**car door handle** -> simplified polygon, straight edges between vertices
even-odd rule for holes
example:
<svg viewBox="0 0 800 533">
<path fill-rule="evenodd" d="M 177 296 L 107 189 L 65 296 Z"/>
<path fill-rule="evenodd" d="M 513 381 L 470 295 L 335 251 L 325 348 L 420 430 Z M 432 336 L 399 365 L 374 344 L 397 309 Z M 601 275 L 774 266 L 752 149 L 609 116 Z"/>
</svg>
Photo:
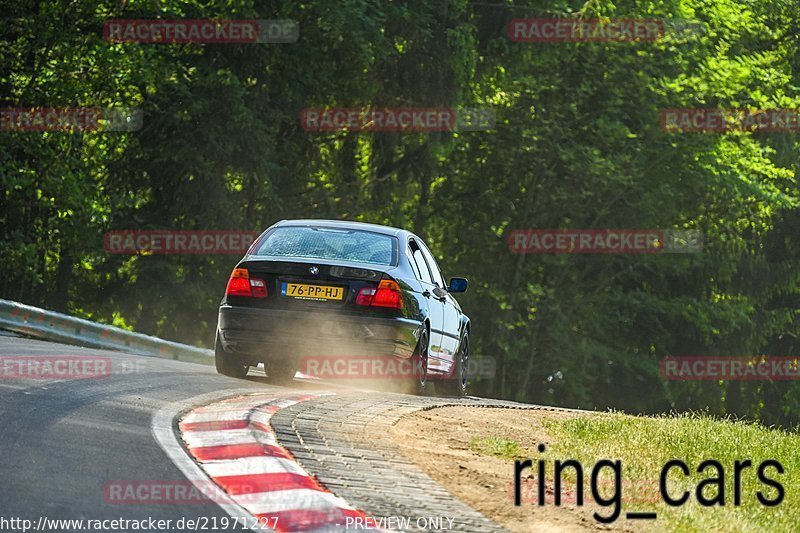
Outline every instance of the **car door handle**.
<svg viewBox="0 0 800 533">
<path fill-rule="evenodd" d="M 425 297 L 428 298 L 430 298 L 432 294 L 430 291 L 426 290 L 421 294 Z"/>
</svg>

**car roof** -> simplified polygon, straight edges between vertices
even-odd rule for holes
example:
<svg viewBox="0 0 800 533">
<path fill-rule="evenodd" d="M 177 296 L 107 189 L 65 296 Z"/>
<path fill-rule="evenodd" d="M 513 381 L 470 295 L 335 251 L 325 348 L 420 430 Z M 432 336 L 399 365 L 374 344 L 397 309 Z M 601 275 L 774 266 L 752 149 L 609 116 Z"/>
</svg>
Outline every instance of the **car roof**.
<svg viewBox="0 0 800 533">
<path fill-rule="evenodd" d="M 274 227 L 298 226 L 325 226 L 334 228 L 360 230 L 373 232 L 398 237 L 405 235 L 410 235 L 410 232 L 402 229 L 381 225 L 368 223 L 348 221 L 321 219 L 296 219 L 292 220 L 283 220 L 275 224 Z"/>
</svg>

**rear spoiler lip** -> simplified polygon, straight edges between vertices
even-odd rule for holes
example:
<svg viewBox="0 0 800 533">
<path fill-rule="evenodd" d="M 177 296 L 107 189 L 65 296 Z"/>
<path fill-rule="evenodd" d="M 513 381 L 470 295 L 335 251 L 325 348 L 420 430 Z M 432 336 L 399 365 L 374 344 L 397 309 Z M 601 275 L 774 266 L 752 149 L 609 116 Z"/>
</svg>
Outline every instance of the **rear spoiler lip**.
<svg viewBox="0 0 800 533">
<path fill-rule="evenodd" d="M 253 265 L 254 266 L 260 263 L 274 264 L 275 263 L 289 263 L 315 265 L 338 266 L 371 270 L 383 273 L 387 273 L 397 269 L 398 265 L 383 265 L 372 263 L 367 263 L 350 261 L 304 258 L 293 258 L 278 256 L 265 256 L 247 255 L 238 262 L 237 267 L 241 267 Z"/>
</svg>

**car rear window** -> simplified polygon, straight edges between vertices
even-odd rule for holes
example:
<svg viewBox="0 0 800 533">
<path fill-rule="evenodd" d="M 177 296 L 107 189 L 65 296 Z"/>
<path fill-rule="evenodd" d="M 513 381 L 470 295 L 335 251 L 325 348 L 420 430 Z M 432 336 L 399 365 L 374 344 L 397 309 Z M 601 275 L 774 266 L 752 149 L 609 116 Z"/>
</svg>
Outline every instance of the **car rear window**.
<svg viewBox="0 0 800 533">
<path fill-rule="evenodd" d="M 388 266 L 394 265 L 398 241 L 395 237 L 367 231 L 322 227 L 293 227 L 280 227 L 270 232 L 254 254 L 261 256 L 290 257 L 347 261 Z"/>
</svg>

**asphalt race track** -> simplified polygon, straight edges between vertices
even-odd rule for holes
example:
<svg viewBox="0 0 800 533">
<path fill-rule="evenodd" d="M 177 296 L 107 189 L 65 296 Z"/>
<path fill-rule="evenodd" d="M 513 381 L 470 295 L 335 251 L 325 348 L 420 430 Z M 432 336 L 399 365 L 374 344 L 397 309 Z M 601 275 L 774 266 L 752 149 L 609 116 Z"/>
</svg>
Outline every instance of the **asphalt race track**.
<svg viewBox="0 0 800 533">
<path fill-rule="evenodd" d="M 57 519 L 171 518 L 207 516 L 221 517 L 227 514 L 215 504 L 109 505 L 104 500 L 104 484 L 110 480 L 181 480 L 184 475 L 163 452 L 151 434 L 151 422 L 155 411 L 167 404 L 207 393 L 238 389 L 265 390 L 269 385 L 232 379 L 215 374 L 213 367 L 106 351 L 93 350 L 2 335 L 0 339 L 0 356 L 25 356 L 98 355 L 111 358 L 114 370 L 105 378 L 58 381 L 50 380 L 2 379 L 0 383 L 0 469 L 4 481 L 0 484 L 0 507 L 3 515 L 38 520 L 39 516 Z"/>
<path fill-rule="evenodd" d="M 456 530 L 482 531 L 502 529 L 459 501 L 391 449 L 375 450 L 370 447 L 370 433 L 417 409 L 456 403 L 532 408 L 511 403 L 468 398 L 464 400 L 423 398 L 394 394 L 345 391 L 328 385 L 296 380 L 291 387 L 273 386 L 255 371 L 244 381 L 218 375 L 211 366 L 56 344 L 0 334 L 0 357 L 44 361 L 54 357 L 89 356 L 109 358 L 110 372 L 87 379 L 32 379 L 4 374 L 0 382 L 0 460 L 0 516 L 33 520 L 46 519 L 136 520 L 201 519 L 217 527 L 208 530 L 242 530 L 242 524 L 229 520 L 238 511 L 214 501 L 109 502 L 109 483 L 185 483 L 193 459 L 170 457 L 155 435 L 154 422 L 157 413 L 168 413 L 167 423 L 178 436 L 177 421 L 191 409 L 235 397 L 267 398 L 276 401 L 291 395 L 304 399 L 279 411 L 271 417 L 278 443 L 288 449 L 299 464 L 335 495 L 371 516 L 398 514 L 448 515 L 457 517 Z M 290 523 L 278 529 L 292 531 Z"/>
</svg>

